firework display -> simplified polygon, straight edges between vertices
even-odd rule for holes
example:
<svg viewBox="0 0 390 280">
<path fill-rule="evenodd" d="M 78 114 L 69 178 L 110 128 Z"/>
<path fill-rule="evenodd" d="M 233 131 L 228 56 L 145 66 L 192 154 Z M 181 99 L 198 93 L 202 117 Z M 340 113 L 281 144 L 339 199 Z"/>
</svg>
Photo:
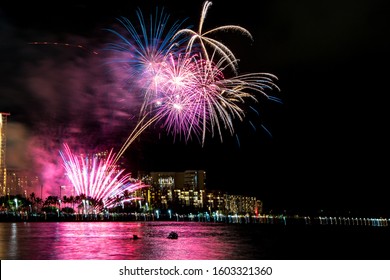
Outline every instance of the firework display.
<svg viewBox="0 0 390 280">
<path fill-rule="evenodd" d="M 64 144 L 64 149 L 60 152 L 64 165 L 68 179 L 74 187 L 77 194 L 83 196 L 93 202 L 93 206 L 98 210 L 105 208 L 111 208 L 115 206 L 120 202 L 138 199 L 132 195 L 137 190 L 147 186 L 141 182 L 131 178 L 131 173 L 124 173 L 125 169 L 119 169 L 115 161 L 113 160 L 115 155 L 111 149 L 107 154 L 99 155 L 94 154 L 90 155 L 75 155 L 67 144 Z"/>
<path fill-rule="evenodd" d="M 140 27 L 139 33 L 130 20 L 124 18 L 118 19 L 128 34 L 123 34 L 116 30 L 107 29 L 119 38 L 119 42 L 110 44 L 108 49 L 115 52 L 115 58 L 109 62 L 113 67 L 123 69 L 128 74 L 126 82 L 131 83 L 132 92 L 139 92 L 142 99 L 139 122 L 130 134 L 116 157 L 120 157 L 123 153 L 142 132 L 153 123 L 157 123 L 170 134 L 186 141 L 194 137 L 204 144 L 208 132 L 213 137 L 218 134 L 222 142 L 222 130 L 227 129 L 232 135 L 234 131 L 233 119 L 243 120 L 245 116 L 245 106 L 246 99 L 258 101 L 257 93 L 271 100 L 280 102 L 279 98 L 269 95 L 266 91 L 279 90 L 275 82 L 278 77 L 269 73 L 260 73 L 238 74 L 238 61 L 232 51 L 226 45 L 209 36 L 221 31 L 236 31 L 252 39 L 250 32 L 244 28 L 236 25 L 229 25 L 221 26 L 205 32 L 202 31 L 207 12 L 211 5 L 210 1 L 204 2 L 197 33 L 189 28 L 180 28 L 184 22 L 175 22 L 171 28 L 165 31 L 169 16 L 156 12 L 156 21 L 151 17 L 149 27 L 138 9 L 137 13 Z"/>
<path fill-rule="evenodd" d="M 113 52 L 107 64 L 115 73 L 120 72 L 125 78 L 125 82 L 130 94 L 136 95 L 141 98 L 138 121 L 119 151 L 116 155 L 112 151 L 104 158 L 75 156 L 66 144 L 61 154 L 67 174 L 78 195 L 82 193 L 99 201 L 106 207 L 111 207 L 125 191 L 130 192 L 145 186 L 140 182 L 132 182 L 131 176 L 116 168 L 116 163 L 131 144 L 144 130 L 153 124 L 157 124 L 169 134 L 187 141 L 195 137 L 203 145 L 209 132 L 213 138 L 217 134 L 222 142 L 222 130 L 228 130 L 233 136 L 234 130 L 234 120 L 242 121 L 245 117 L 245 109 L 246 100 L 257 102 L 259 94 L 267 99 L 280 102 L 279 98 L 270 95 L 266 92 L 280 89 L 274 82 L 278 79 L 275 75 L 263 72 L 242 74 L 238 73 L 238 61 L 229 47 L 210 36 L 221 31 L 236 31 L 252 39 L 250 32 L 242 27 L 234 25 L 226 25 L 203 32 L 203 25 L 212 2 L 205 1 L 202 9 L 198 31 L 193 31 L 189 26 L 182 28 L 186 20 L 176 21 L 169 27 L 169 15 L 157 9 L 155 15 L 146 20 L 140 10 L 136 12 L 138 20 L 136 24 L 123 17 L 117 19 L 123 29 L 106 29 L 118 39 L 108 44 L 106 50 Z"/>
</svg>

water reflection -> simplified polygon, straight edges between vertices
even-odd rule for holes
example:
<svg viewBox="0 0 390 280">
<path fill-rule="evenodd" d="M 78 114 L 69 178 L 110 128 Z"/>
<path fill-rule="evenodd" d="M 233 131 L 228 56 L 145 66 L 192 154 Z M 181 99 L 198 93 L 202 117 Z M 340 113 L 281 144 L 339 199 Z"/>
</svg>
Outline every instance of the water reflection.
<svg viewBox="0 0 390 280">
<path fill-rule="evenodd" d="M 247 230 L 243 226 L 235 225 L 189 222 L 58 222 L 34 223 L 4 223 L 0 229 L 0 259 L 39 259 L 78 260 L 82 259 L 89 260 L 95 259 L 110 260 L 168 260 L 172 259 L 183 260 L 202 260 L 211 259 L 215 260 L 230 259 L 255 259 L 264 257 L 267 239 L 259 237 Z M 179 239 L 167 239 L 168 234 L 173 230 L 179 234 Z M 137 240 L 132 239 L 134 234 L 138 236 Z M 253 242 L 257 242 L 256 247 Z"/>
</svg>

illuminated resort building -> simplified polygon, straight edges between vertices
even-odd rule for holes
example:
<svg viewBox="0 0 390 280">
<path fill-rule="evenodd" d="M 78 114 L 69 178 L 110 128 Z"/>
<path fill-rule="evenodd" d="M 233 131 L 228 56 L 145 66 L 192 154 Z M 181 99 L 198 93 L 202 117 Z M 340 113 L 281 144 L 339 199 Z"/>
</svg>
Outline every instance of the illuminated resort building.
<svg viewBox="0 0 390 280">
<path fill-rule="evenodd" d="M 225 192 L 217 190 L 206 190 L 206 172 L 202 170 L 189 170 L 182 172 L 151 172 L 149 175 L 143 176 L 143 181 L 151 187 L 137 191 L 137 197 L 144 197 L 144 203 L 146 203 L 150 209 L 171 209 L 175 211 L 181 211 L 185 212 L 192 211 L 198 212 L 203 211 L 216 212 L 226 214 L 258 214 L 262 213 L 262 202 L 253 196 L 237 195 L 228 194 Z"/>
<path fill-rule="evenodd" d="M 184 208 L 200 208 L 204 207 L 206 178 L 206 172 L 202 170 L 188 170 L 183 172 L 150 172 L 148 179 L 144 182 L 151 186 L 149 193 L 150 194 L 148 198 L 149 204 L 153 204 L 160 208 L 170 208 L 174 206 Z"/>
<path fill-rule="evenodd" d="M 40 193 L 41 185 L 38 176 L 31 174 L 31 172 L 24 170 L 7 169 L 7 195 L 22 195 L 27 198 L 30 194 L 34 192 L 38 197 Z"/>
<path fill-rule="evenodd" d="M 5 156 L 6 158 L 6 141 L 7 135 L 6 131 L 7 127 L 7 116 L 11 115 L 8 113 L 1 113 L 0 111 L 0 188 L 3 196 L 7 194 L 7 176 L 6 161 Z"/>
<path fill-rule="evenodd" d="M 251 196 L 237 195 L 233 195 L 225 194 L 225 211 L 229 213 L 253 213 L 257 214 L 262 213 L 262 205 L 261 201 L 257 200 L 256 197 Z"/>
<path fill-rule="evenodd" d="M 23 170 L 19 170 L 7 168 L 6 160 L 7 130 L 7 117 L 11 114 L 0 112 L 0 188 L 2 196 L 11 195 L 22 195 L 26 197 L 30 194 L 35 191 L 40 184 L 37 176 L 29 173 L 31 172 Z"/>
</svg>

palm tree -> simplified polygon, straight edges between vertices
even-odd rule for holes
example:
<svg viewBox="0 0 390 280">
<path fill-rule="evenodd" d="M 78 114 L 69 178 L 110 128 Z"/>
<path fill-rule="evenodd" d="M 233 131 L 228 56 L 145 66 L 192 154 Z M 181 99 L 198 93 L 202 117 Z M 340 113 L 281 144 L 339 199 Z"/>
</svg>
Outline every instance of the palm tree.
<svg viewBox="0 0 390 280">
<path fill-rule="evenodd" d="M 36 196 L 34 192 L 32 192 L 29 197 L 30 197 L 30 201 L 32 202 L 36 202 L 35 201 Z"/>
<path fill-rule="evenodd" d="M 66 207 L 69 202 L 69 199 L 65 194 L 62 199 L 63 204 L 64 202 L 64 207 Z"/>
<path fill-rule="evenodd" d="M 74 207 L 76 200 L 74 196 L 72 194 L 69 198 L 69 203 L 73 204 L 72 205 L 73 210 L 74 208 Z"/>
<path fill-rule="evenodd" d="M 41 209 L 42 208 L 43 202 L 42 198 L 38 197 L 36 197 L 35 200 L 35 202 L 38 207 L 39 205 Z M 37 211 L 37 206 L 36 209 Z"/>
<path fill-rule="evenodd" d="M 35 207 L 36 203 L 36 196 L 34 192 L 32 192 L 29 197 L 29 201 L 32 207 L 33 208 L 37 208 Z"/>
<path fill-rule="evenodd" d="M 124 199 L 129 198 L 131 195 L 131 193 L 127 190 L 126 189 L 123 193 L 123 195 Z"/>
</svg>

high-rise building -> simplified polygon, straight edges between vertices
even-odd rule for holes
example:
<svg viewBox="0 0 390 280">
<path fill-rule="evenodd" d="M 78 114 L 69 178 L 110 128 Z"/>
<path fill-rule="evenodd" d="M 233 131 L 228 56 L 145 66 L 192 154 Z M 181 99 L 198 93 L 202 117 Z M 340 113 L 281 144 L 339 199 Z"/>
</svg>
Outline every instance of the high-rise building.
<svg viewBox="0 0 390 280">
<path fill-rule="evenodd" d="M 3 196 L 7 194 L 6 184 L 7 184 L 6 180 L 7 176 L 6 161 L 5 157 L 6 155 L 6 139 L 7 139 L 6 135 L 7 121 L 7 117 L 11 114 L 7 113 L 0 112 L 0 189 Z"/>
<path fill-rule="evenodd" d="M 183 172 L 152 172 L 151 171 L 149 181 L 146 182 L 152 186 L 151 199 L 160 207 L 166 208 L 171 204 L 178 204 L 184 207 L 192 207 L 198 209 L 204 207 L 206 184 L 206 172 L 202 170 L 187 170 Z"/>
</svg>

